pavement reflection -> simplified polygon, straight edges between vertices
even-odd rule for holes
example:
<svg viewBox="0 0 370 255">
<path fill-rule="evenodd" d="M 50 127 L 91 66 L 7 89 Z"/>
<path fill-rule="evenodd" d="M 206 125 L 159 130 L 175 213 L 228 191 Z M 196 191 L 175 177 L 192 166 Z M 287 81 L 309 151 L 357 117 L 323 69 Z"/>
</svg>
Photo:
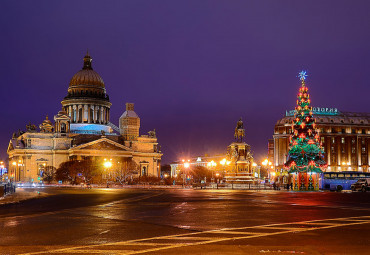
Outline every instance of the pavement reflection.
<svg viewBox="0 0 370 255">
<path fill-rule="evenodd" d="M 113 244 L 120 252 L 107 251 L 107 254 L 123 253 L 115 243 L 124 243 L 125 253 L 132 254 L 143 250 L 132 244 L 133 240 L 152 238 L 158 240 L 164 236 L 197 234 L 192 239 L 180 238 L 171 239 L 162 243 L 170 243 L 166 249 L 158 250 L 161 243 L 150 244 L 146 241 L 141 246 L 154 246 L 147 252 L 155 254 L 170 254 L 179 248 L 179 254 L 185 254 L 184 245 L 191 243 L 192 251 L 199 251 L 198 245 L 209 245 L 209 251 L 218 245 L 232 250 L 235 242 L 239 245 L 249 245 L 256 242 L 256 250 L 259 243 L 245 236 L 266 240 L 266 246 L 278 246 L 283 243 L 278 235 L 290 235 L 295 233 L 298 239 L 306 234 L 306 230 L 315 231 L 314 237 L 322 235 L 316 233 L 328 233 L 332 240 L 341 240 L 341 231 L 335 230 L 345 228 L 351 233 L 351 226 L 355 230 L 349 238 L 357 238 L 357 233 L 369 232 L 370 218 L 361 218 L 348 221 L 347 217 L 361 217 L 370 215 L 369 193 L 359 193 L 301 192 L 261 191 L 187 190 L 170 189 L 166 190 L 104 189 L 91 189 L 91 190 L 47 188 L 42 191 L 47 192 L 50 196 L 17 204 L 0 206 L 0 232 L 5 233 L 0 240 L 0 254 L 16 254 L 68 248 Z M 308 223 L 312 221 L 332 219 L 341 218 L 339 222 Z M 277 226 L 277 233 L 269 232 L 274 224 L 286 224 Z M 256 232 L 256 227 L 269 225 L 267 230 L 261 227 Z M 275 233 L 269 236 L 265 233 Z M 320 238 L 328 238 L 327 235 Z"/>
</svg>

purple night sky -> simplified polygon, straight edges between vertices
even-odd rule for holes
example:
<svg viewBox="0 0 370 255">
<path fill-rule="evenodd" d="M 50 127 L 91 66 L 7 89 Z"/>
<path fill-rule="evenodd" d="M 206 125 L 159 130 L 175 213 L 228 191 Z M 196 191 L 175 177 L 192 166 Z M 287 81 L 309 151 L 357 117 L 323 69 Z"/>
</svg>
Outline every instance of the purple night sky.
<svg viewBox="0 0 370 255">
<path fill-rule="evenodd" d="M 70 80 L 74 74 L 82 68 L 82 59 L 88 48 L 93 60 L 93 68 L 102 76 L 112 103 L 111 121 L 118 126 L 118 119 L 125 109 L 125 102 L 134 102 L 136 111 L 142 120 L 141 134 L 155 128 L 164 154 L 164 163 L 179 159 L 184 155 L 195 155 L 224 152 L 232 140 L 236 122 L 242 116 L 246 130 L 246 140 L 251 146 L 255 157 L 258 161 L 267 154 L 267 140 L 272 138 L 274 123 L 285 114 L 285 110 L 294 109 L 300 81 L 296 76 L 302 68 L 308 71 L 307 85 L 312 98 L 312 106 L 335 107 L 342 111 L 369 112 L 370 36 L 370 1 L 296 1 L 235 1 L 200 0 L 188 1 L 167 0 L 153 1 L 9 1 L 0 1 L 1 48 L 0 65 L 1 102 L 0 158 L 5 159 L 7 146 L 13 132 L 19 129 L 24 129 L 29 120 L 38 126 L 47 115 L 52 118 L 61 108 L 60 102 L 66 94 Z"/>
</svg>

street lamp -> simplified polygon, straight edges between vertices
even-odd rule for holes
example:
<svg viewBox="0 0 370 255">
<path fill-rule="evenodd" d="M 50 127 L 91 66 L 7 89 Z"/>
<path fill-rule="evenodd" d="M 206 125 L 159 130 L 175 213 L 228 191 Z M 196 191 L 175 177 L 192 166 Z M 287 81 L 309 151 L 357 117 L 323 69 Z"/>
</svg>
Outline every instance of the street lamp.
<svg viewBox="0 0 370 255">
<path fill-rule="evenodd" d="M 105 157 L 103 165 L 105 169 L 106 174 L 107 188 L 109 188 L 108 180 L 109 182 L 108 175 L 108 169 L 112 167 L 112 165 L 113 165 L 111 161 L 113 160 L 111 158 L 110 161 L 107 161 L 107 160 Z"/>
<path fill-rule="evenodd" d="M 184 165 L 183 181 L 183 188 L 185 184 L 186 172 L 186 171 L 190 166 L 189 160 L 190 161 L 189 159 L 188 162 L 185 162 Z M 184 160 L 183 161 L 184 163 Z"/>
<path fill-rule="evenodd" d="M 225 158 L 221 160 L 220 163 L 223 167 L 224 175 L 225 177 L 226 171 L 226 166 L 230 165 L 231 161 L 229 161 Z"/>
<path fill-rule="evenodd" d="M 271 176 L 270 171 L 274 169 L 273 164 L 272 166 L 272 162 L 271 162 L 266 158 L 263 162 L 262 160 L 262 164 L 266 169 L 267 167 L 268 175 L 268 179 L 269 181 Z"/>
<path fill-rule="evenodd" d="M 212 159 L 212 161 L 207 163 L 208 168 L 212 169 L 211 170 L 212 176 L 212 183 L 214 179 L 213 174 L 213 170 L 215 166 L 216 168 L 217 164 L 218 163 L 215 163 Z"/>
</svg>

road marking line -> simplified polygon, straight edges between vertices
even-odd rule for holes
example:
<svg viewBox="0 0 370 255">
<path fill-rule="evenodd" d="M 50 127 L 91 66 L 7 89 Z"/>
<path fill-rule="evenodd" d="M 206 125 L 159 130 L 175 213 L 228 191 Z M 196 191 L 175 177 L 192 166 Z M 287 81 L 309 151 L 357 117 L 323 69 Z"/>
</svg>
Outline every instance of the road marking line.
<svg viewBox="0 0 370 255">
<path fill-rule="evenodd" d="M 287 229 L 292 230 L 299 230 L 304 229 L 304 227 L 300 228 L 295 228 L 287 226 L 281 226 L 283 227 L 275 226 L 271 226 L 273 227 L 267 226 L 263 227 L 261 227 L 259 228 L 266 229 L 272 229 L 279 230 L 279 229 L 283 230 Z"/>
<path fill-rule="evenodd" d="M 303 223 L 301 224 L 312 225 L 339 225 L 335 223 L 326 223 L 314 222 L 310 223 L 312 222 L 306 222 L 308 223 Z"/>
<path fill-rule="evenodd" d="M 211 241 L 207 241 L 189 244 L 177 245 L 166 247 L 162 247 L 149 249 L 145 250 L 129 252 L 124 254 L 132 255 L 130 254 L 137 254 L 150 252 L 162 250 L 167 249 L 171 249 L 181 247 L 191 246 L 200 245 L 218 242 L 225 241 L 233 240 L 248 239 L 252 238 L 270 236 L 274 235 L 291 233 L 296 232 L 303 232 L 321 229 L 331 228 L 338 227 L 336 226 L 326 226 L 324 227 L 315 228 L 303 229 L 299 229 L 299 231 L 286 231 L 271 233 L 266 233 L 258 235 L 247 236 L 230 238 L 225 238 L 217 240 Z M 361 223 L 357 222 L 355 223 L 351 223 L 340 225 L 343 226 L 347 226 L 352 225 L 363 224 Z M 370 221 L 369 221 L 365 223 L 370 223 Z"/>
<path fill-rule="evenodd" d="M 274 229 L 268 227 L 275 227 L 280 226 L 283 224 L 287 225 L 292 224 L 296 224 L 313 223 L 331 220 L 344 221 L 344 224 L 332 224 L 328 226 L 322 226 L 311 228 L 290 228 L 284 231 L 273 232 L 267 233 L 257 233 L 259 234 L 238 237 L 218 238 L 214 239 L 191 243 L 180 243 L 171 244 L 155 243 L 156 246 L 163 245 L 162 247 L 151 248 L 149 249 L 126 252 L 122 254 L 136 254 L 167 249 L 189 246 L 199 245 L 218 242 L 224 241 L 254 238 L 267 236 L 274 235 L 291 233 L 333 228 L 354 225 L 362 224 L 366 224 L 370 223 L 370 219 L 368 220 L 356 221 L 358 222 L 345 223 L 346 220 L 353 219 L 369 218 L 370 216 L 358 216 L 356 217 L 326 219 L 296 222 L 284 223 L 280 223 L 265 225 L 244 227 L 234 228 L 227 228 L 198 232 L 174 235 L 154 237 L 110 243 L 103 244 L 89 245 L 65 248 L 53 250 L 43 251 L 37 252 L 25 253 L 22 255 L 40 254 L 51 253 L 70 252 L 75 251 L 79 249 L 83 249 L 101 246 L 112 245 L 121 245 L 134 244 L 143 245 L 147 241 L 152 241 L 168 239 L 170 237 L 184 237 L 210 233 L 216 233 L 220 231 L 234 230 L 241 229 L 256 229 L 260 228 L 269 229 Z M 120 254 L 122 253 L 114 253 L 116 254 Z"/>
<path fill-rule="evenodd" d="M 221 238 L 215 237 L 197 237 L 189 236 L 185 236 L 183 237 L 169 237 L 164 239 L 184 240 L 210 240 L 219 239 Z"/>
<path fill-rule="evenodd" d="M 138 246 L 142 245 L 147 246 L 154 246 L 163 245 L 167 245 L 169 244 L 161 243 L 145 243 L 134 242 L 125 244 L 123 245 L 131 246 L 129 245 L 133 246 L 138 245 Z M 101 246 L 107 245 L 105 244 L 101 244 Z M 116 245 L 115 243 L 114 245 Z"/>
<path fill-rule="evenodd" d="M 73 253 L 78 254 L 84 253 L 92 254 L 129 254 L 129 252 L 133 252 L 133 250 L 72 250 L 67 252 L 71 254 Z M 55 253 L 62 253 L 65 251 L 59 251 L 57 252 L 52 252 Z"/>
<path fill-rule="evenodd" d="M 249 232 L 235 231 L 229 231 L 225 230 L 223 231 L 218 231 L 213 233 L 218 234 L 228 234 L 243 235 L 250 235 L 250 233 Z M 256 234 L 260 234 L 258 233 L 253 233 Z"/>
</svg>

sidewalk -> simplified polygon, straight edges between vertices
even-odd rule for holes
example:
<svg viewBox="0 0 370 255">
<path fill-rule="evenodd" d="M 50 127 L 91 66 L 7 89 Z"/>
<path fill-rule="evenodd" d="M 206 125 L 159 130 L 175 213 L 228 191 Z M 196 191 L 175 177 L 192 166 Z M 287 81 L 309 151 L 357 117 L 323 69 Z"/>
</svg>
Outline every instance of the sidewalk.
<svg viewBox="0 0 370 255">
<path fill-rule="evenodd" d="M 35 191 L 26 191 L 25 189 L 21 188 L 17 188 L 15 193 L 7 195 L 3 197 L 0 197 L 0 206 L 6 204 L 18 203 L 25 200 L 43 197 L 47 196 L 47 194 L 46 193 L 42 193 Z"/>
</svg>

